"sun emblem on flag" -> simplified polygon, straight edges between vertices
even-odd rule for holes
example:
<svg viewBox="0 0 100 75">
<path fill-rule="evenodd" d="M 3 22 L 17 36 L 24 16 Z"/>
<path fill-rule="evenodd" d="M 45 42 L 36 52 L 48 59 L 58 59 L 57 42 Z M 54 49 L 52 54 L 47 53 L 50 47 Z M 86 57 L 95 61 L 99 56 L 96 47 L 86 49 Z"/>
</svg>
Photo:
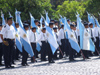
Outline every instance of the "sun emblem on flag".
<svg viewBox="0 0 100 75">
<path fill-rule="evenodd" d="M 47 33 L 47 37 L 49 37 L 49 33 Z"/>
<path fill-rule="evenodd" d="M 26 35 L 26 34 L 24 34 L 23 36 L 25 39 Z"/>
<path fill-rule="evenodd" d="M 88 33 L 85 33 L 85 36 L 88 36 Z"/>
<path fill-rule="evenodd" d="M 62 22 L 59 23 L 64 24 Z"/>
<path fill-rule="evenodd" d="M 31 27 L 32 29 L 32 26 Z"/>
<path fill-rule="evenodd" d="M 71 37 L 73 37 L 73 35 L 71 33 Z"/>
<path fill-rule="evenodd" d="M 68 31 L 66 30 L 68 29 L 64 30 L 64 32 Z"/>
<path fill-rule="evenodd" d="M 15 34 L 15 37 L 18 37 L 18 34 Z"/>
</svg>

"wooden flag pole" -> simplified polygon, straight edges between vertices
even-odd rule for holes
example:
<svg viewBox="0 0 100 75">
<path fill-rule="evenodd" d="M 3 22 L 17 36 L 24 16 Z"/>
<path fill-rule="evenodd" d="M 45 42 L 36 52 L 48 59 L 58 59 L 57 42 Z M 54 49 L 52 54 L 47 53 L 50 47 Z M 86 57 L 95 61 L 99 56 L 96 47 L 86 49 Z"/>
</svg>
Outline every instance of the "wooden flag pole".
<svg viewBox="0 0 100 75">
<path fill-rule="evenodd" d="M 81 51 L 82 55 L 84 60 L 85 60 L 85 57 L 82 51 L 81 49 Z"/>
<path fill-rule="evenodd" d="M 61 53 L 63 57 L 63 54 L 59 46 L 59 50 Z"/>
<path fill-rule="evenodd" d="M 99 52 L 95 46 L 95 48 L 98 54 L 99 58 L 100 58 Z"/>
</svg>

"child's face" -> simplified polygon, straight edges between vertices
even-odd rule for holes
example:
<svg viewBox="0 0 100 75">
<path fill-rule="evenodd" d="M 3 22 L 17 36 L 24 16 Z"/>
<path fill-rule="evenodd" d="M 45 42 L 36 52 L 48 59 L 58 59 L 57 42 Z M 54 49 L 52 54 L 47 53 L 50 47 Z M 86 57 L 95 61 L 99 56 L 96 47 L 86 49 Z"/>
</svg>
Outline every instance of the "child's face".
<svg viewBox="0 0 100 75">
<path fill-rule="evenodd" d="M 36 32 L 36 29 L 31 30 L 34 32 Z"/>
<path fill-rule="evenodd" d="M 42 30 L 43 33 L 46 33 L 46 30 Z"/>
</svg>

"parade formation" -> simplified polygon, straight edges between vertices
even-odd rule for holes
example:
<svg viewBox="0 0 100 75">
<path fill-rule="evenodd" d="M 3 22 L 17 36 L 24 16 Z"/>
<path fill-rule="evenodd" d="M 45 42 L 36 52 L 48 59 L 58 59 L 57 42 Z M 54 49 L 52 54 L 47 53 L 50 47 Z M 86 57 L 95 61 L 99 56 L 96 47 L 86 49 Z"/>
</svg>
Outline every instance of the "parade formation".
<svg viewBox="0 0 100 75">
<path fill-rule="evenodd" d="M 77 20 L 74 22 L 69 19 L 65 18 L 67 17 L 61 17 L 63 16 L 59 15 L 60 16 L 59 20 L 50 19 L 48 15 L 48 12 L 45 11 L 45 13 L 46 17 L 44 19 L 44 16 L 40 15 L 41 16 L 40 20 L 34 18 L 31 13 L 29 13 L 30 17 L 30 20 L 21 22 L 21 12 L 16 10 L 15 13 L 15 22 L 13 16 L 12 16 L 9 11 L 9 16 L 5 21 L 3 12 L 1 12 L 1 15 L 2 21 L 0 24 L 0 66 L 5 66 L 6 69 L 15 68 L 12 65 L 16 63 L 16 60 L 19 60 L 21 56 L 22 57 L 22 61 L 20 64 L 23 66 L 29 66 L 28 62 L 27 64 L 27 59 L 30 58 L 30 62 L 33 63 L 33 64 L 38 62 L 37 59 L 38 57 L 41 61 L 48 61 L 48 63 L 55 63 L 55 60 L 59 60 L 65 57 L 68 57 L 70 62 L 76 61 L 75 60 L 74 58 L 80 57 L 82 56 L 84 61 L 87 59 L 91 59 L 90 56 L 99 56 L 100 48 L 99 50 L 100 32 L 100 26 L 98 20 L 92 15 L 87 12 L 87 15 L 88 21 L 82 21 L 78 13 L 76 15 Z M 4 58 L 4 62 L 3 64 L 3 60 Z M 40 54 L 40 58 L 39 56 Z"/>
</svg>

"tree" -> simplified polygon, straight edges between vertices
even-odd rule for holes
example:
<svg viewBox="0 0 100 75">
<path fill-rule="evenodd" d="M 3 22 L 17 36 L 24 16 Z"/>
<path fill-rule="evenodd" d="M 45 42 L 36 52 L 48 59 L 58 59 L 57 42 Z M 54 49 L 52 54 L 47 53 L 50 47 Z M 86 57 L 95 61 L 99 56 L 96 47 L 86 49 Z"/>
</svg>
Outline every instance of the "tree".
<svg viewBox="0 0 100 75">
<path fill-rule="evenodd" d="M 41 18 L 40 17 L 40 12 L 42 14 L 46 13 L 43 11 L 46 10 L 50 13 L 54 12 L 53 11 L 51 7 L 53 6 L 50 4 L 50 0 L 0 0 L 0 8 L 4 13 L 7 18 L 8 16 L 8 12 L 12 12 L 11 13 L 14 17 L 15 13 L 15 8 L 19 11 L 23 12 L 21 13 L 22 19 L 22 20 L 26 20 L 30 19 L 29 12 L 31 12 L 33 16 L 37 19 Z M 50 16 L 52 15 L 51 13 Z"/>
<path fill-rule="evenodd" d="M 75 1 L 71 1 L 67 0 L 69 1 L 63 1 L 65 2 L 61 5 L 58 5 L 57 10 L 56 14 L 57 12 L 57 14 L 61 14 L 61 15 L 66 17 L 70 19 L 75 21 L 76 19 L 75 13 L 78 12 L 79 12 L 80 16 L 83 16 L 84 10 L 85 12 L 85 8 L 82 3 L 82 2 Z"/>
</svg>

